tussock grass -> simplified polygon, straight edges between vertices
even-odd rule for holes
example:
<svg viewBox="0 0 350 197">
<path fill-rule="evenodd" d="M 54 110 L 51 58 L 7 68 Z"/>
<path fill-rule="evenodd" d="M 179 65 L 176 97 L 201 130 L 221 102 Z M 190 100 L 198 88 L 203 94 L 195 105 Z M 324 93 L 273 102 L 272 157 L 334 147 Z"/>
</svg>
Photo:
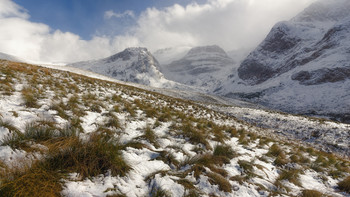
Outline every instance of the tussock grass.
<svg viewBox="0 0 350 197">
<path fill-rule="evenodd" d="M 59 169 L 64 172 L 78 172 L 81 176 L 86 177 L 94 176 L 105 173 L 110 169 L 113 176 L 118 176 L 116 175 L 125 176 L 130 169 L 130 168 L 123 159 L 121 155 L 119 145 L 107 139 L 109 137 L 105 137 L 98 135 L 91 137 L 90 141 L 86 142 L 82 142 L 81 140 L 77 140 L 70 146 L 62 150 L 56 152 L 52 152 L 48 157 L 44 163 L 49 169 Z"/>
<path fill-rule="evenodd" d="M 338 184 L 338 188 L 342 191 L 346 192 L 350 194 L 350 176 L 346 177 L 342 182 L 341 180 Z"/>
<path fill-rule="evenodd" d="M 36 95 L 36 90 L 34 88 L 28 87 L 24 87 L 21 92 L 22 94 L 22 98 L 24 102 L 24 105 L 29 108 L 37 108 L 39 107 L 37 101 L 38 103 L 38 95 Z"/>
<path fill-rule="evenodd" d="M 124 150 L 128 147 L 131 147 L 137 149 L 144 149 L 142 148 L 150 149 L 150 147 L 143 143 L 136 141 L 131 141 L 127 143 L 122 146 L 123 151 Z"/>
<path fill-rule="evenodd" d="M 150 197 L 171 197 L 171 194 L 169 192 L 158 187 L 153 187 L 150 193 Z"/>
<path fill-rule="evenodd" d="M 287 180 L 292 183 L 298 186 L 301 186 L 300 179 L 299 181 L 300 175 L 299 177 L 300 171 L 301 170 L 282 170 L 277 179 L 277 181 L 283 180 Z"/>
<path fill-rule="evenodd" d="M 228 159 L 231 159 L 237 156 L 238 156 L 238 154 L 234 152 L 230 146 L 226 145 L 216 145 L 214 148 L 213 155 L 216 157 L 224 157 Z"/>
<path fill-rule="evenodd" d="M 27 169 L 22 172 L 17 172 L 14 177 L 4 180 L 0 187 L 0 196 L 24 196 L 22 197 L 29 196 L 61 196 L 60 193 L 62 191 L 61 178 L 63 178 L 62 175 L 57 172 L 53 171 L 49 171 L 39 166 L 34 166 L 34 167 Z"/>
<path fill-rule="evenodd" d="M 53 110 L 57 111 L 57 115 L 64 119 L 67 119 L 65 120 L 69 119 L 69 117 L 66 112 L 67 108 L 67 107 L 62 100 L 58 102 L 52 102 L 50 108 L 52 110 Z"/>
<path fill-rule="evenodd" d="M 172 154 L 166 151 L 160 151 L 159 154 L 160 155 L 156 158 L 161 160 L 165 163 L 169 165 L 175 165 L 173 166 L 178 167 L 180 163 L 178 160 L 176 160 L 175 156 Z"/>
<path fill-rule="evenodd" d="M 214 185 L 218 185 L 220 190 L 224 191 L 225 192 L 232 192 L 232 188 L 230 183 L 225 178 L 218 174 L 212 173 L 208 173 L 207 175 L 209 179 L 209 182 Z"/>
<path fill-rule="evenodd" d="M 326 196 L 321 193 L 321 192 L 314 190 L 303 190 L 301 196 L 302 197 L 321 197 Z"/>
<path fill-rule="evenodd" d="M 255 176 L 254 171 L 253 173 L 254 169 L 254 165 L 250 162 L 243 160 L 239 160 L 238 163 L 240 167 L 243 171 L 246 176 L 246 178 L 250 178 L 254 176 Z"/>
<path fill-rule="evenodd" d="M 144 134 L 140 137 L 145 139 L 147 140 L 155 146 L 158 147 L 159 145 L 157 141 L 157 137 L 156 134 L 155 134 L 153 129 L 152 129 L 148 124 L 144 130 Z"/>
<path fill-rule="evenodd" d="M 211 148 L 210 144 L 209 143 L 206 139 L 206 135 L 202 132 L 197 130 L 188 122 L 183 124 L 181 130 L 184 135 L 189 138 L 189 141 L 195 144 L 203 144 L 206 148 L 210 150 Z"/>
<path fill-rule="evenodd" d="M 18 133 L 21 132 L 17 129 L 19 128 L 17 128 L 8 121 L 4 121 L 4 120 L 0 118 L 0 127 L 3 127 L 8 129 L 10 133 Z"/>
<path fill-rule="evenodd" d="M 274 144 L 269 148 L 269 152 L 267 154 L 268 156 L 272 156 L 276 157 L 280 155 L 281 154 L 283 154 L 283 150 L 276 144 Z"/>
</svg>

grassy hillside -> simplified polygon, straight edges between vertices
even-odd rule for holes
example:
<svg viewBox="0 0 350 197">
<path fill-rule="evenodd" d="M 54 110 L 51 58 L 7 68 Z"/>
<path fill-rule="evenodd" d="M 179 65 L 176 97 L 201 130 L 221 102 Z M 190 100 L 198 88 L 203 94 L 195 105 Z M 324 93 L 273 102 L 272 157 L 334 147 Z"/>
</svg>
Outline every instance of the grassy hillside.
<svg viewBox="0 0 350 197">
<path fill-rule="evenodd" d="M 180 196 L 334 196 L 350 196 L 350 162 L 331 153 L 321 152 L 313 148 L 280 139 L 266 131 L 222 114 L 213 111 L 189 101 L 174 98 L 133 87 L 91 78 L 67 72 L 54 70 L 26 64 L 6 61 L 0 61 L 0 196 Z"/>
</svg>

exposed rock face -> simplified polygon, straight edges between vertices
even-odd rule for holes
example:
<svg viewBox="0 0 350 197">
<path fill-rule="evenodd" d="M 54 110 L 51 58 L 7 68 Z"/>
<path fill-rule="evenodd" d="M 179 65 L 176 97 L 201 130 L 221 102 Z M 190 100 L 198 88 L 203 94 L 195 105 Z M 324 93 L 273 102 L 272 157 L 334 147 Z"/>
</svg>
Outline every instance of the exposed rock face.
<svg viewBox="0 0 350 197">
<path fill-rule="evenodd" d="M 292 79 L 295 80 L 300 81 L 300 84 L 305 85 L 316 85 L 326 83 L 333 83 L 346 80 L 346 79 L 350 79 L 350 67 L 345 67 L 347 68 L 335 68 L 331 69 L 325 68 L 312 71 L 301 71 L 291 76 Z"/>
<path fill-rule="evenodd" d="M 226 74 L 232 68 L 235 63 L 226 53 L 223 49 L 218 46 L 215 45 L 211 46 L 196 47 L 191 49 L 184 57 L 179 60 L 173 61 L 171 64 L 162 66 L 161 70 L 168 79 L 173 80 L 177 82 L 185 84 L 204 88 L 208 91 L 212 91 L 221 84 L 222 76 Z"/>
<path fill-rule="evenodd" d="M 247 100 L 262 104 L 268 107 L 294 113 L 332 117 L 340 121 L 350 122 L 349 114 L 350 106 L 350 0 L 319 0 L 289 21 L 280 22 L 276 24 L 263 42 L 244 59 L 238 69 L 238 77 L 233 77 L 221 87 L 219 93 L 226 96 L 243 98 Z"/>
<path fill-rule="evenodd" d="M 80 62 L 72 64 L 72 66 L 89 70 L 94 72 L 113 77 L 120 80 L 125 81 L 138 83 L 146 85 L 154 85 L 158 82 L 161 83 L 164 78 L 163 74 L 160 73 L 159 68 L 159 63 L 146 48 L 134 47 L 136 48 L 128 48 L 121 52 L 106 58 L 99 60 L 88 61 L 84 62 Z"/>
<path fill-rule="evenodd" d="M 247 84 L 252 85 L 260 84 L 272 78 L 287 72 L 299 66 L 304 66 L 311 62 L 318 61 L 329 58 L 332 54 L 329 53 L 330 50 L 338 50 L 345 47 L 341 41 L 349 38 L 349 17 L 350 1 L 338 0 L 324 1 L 326 0 L 315 3 L 290 21 L 276 24 L 263 42 L 243 61 L 238 70 L 239 77 L 244 80 Z M 319 67 L 329 67 L 324 60 Z M 346 44 L 347 50 L 340 52 L 345 55 L 350 48 Z"/>
</svg>

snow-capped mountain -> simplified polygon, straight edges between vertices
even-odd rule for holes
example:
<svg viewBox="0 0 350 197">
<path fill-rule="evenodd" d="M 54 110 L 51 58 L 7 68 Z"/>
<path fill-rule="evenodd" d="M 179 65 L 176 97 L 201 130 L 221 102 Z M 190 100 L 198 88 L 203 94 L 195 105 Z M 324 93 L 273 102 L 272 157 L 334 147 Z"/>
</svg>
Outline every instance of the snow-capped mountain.
<svg viewBox="0 0 350 197">
<path fill-rule="evenodd" d="M 164 73 L 165 77 L 171 80 L 188 85 L 205 88 L 209 92 L 215 91 L 216 87 L 221 86 L 222 76 L 231 71 L 235 64 L 234 60 L 229 57 L 224 50 L 218 46 L 214 45 L 212 46 L 205 46 L 192 48 L 184 57 L 171 63 L 167 65 L 162 65 L 160 70 Z"/>
<path fill-rule="evenodd" d="M 152 53 L 161 65 L 165 65 L 169 64 L 174 61 L 180 59 L 185 56 L 192 47 L 188 46 L 179 46 L 177 47 L 171 47 L 167 48 L 159 49 Z"/>
<path fill-rule="evenodd" d="M 219 92 L 232 97 L 240 96 L 256 102 L 262 103 L 268 106 L 290 112 L 307 114 L 332 116 L 344 121 L 349 121 L 350 101 L 350 14 L 350 1 L 344 0 L 322 0 L 313 4 L 298 15 L 289 21 L 281 22 L 275 25 L 262 43 L 243 61 L 238 69 L 238 77 L 229 77 L 227 82 Z"/>
<path fill-rule="evenodd" d="M 272 196 L 324 196 L 349 197 L 348 184 L 350 179 L 349 144 L 349 125 L 327 121 L 232 106 L 218 105 L 214 103 L 190 102 L 150 91 L 121 84 L 109 79 L 102 79 L 97 74 L 92 78 L 83 75 L 91 73 L 69 73 L 64 66 L 57 66 L 56 69 L 1 60 L 0 68 L 0 96 L 0 196 L 136 196 L 171 196 L 175 197 L 192 196 L 220 196 L 224 197 L 245 196 L 259 197 Z M 319 151 L 330 150 L 345 156 Z"/>
<path fill-rule="evenodd" d="M 0 59 L 11 61 L 22 62 L 25 61 L 20 58 L 15 56 L 13 56 L 5 53 L 1 53 L 0 51 Z"/>
<path fill-rule="evenodd" d="M 139 47 L 132 48 L 128 48 L 121 52 L 106 58 L 98 60 L 85 61 L 81 62 L 74 63 L 69 66 L 71 66 L 84 69 L 108 76 L 124 81 L 137 83 L 151 86 L 155 87 L 172 86 L 173 83 L 165 79 L 163 75 L 159 70 L 159 63 L 147 49 Z"/>
</svg>

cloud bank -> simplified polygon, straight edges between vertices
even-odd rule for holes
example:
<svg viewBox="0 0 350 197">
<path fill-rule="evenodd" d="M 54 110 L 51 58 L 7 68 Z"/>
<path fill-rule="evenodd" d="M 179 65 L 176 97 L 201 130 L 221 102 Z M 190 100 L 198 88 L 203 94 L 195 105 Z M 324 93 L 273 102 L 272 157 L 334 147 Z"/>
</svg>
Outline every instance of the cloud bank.
<svg viewBox="0 0 350 197">
<path fill-rule="evenodd" d="M 316 0 L 209 0 L 203 4 L 192 3 L 186 6 L 176 5 L 162 9 L 148 8 L 137 17 L 132 11 L 128 10 L 123 13 L 116 13 L 111 10 L 105 12 L 104 19 L 109 20 L 119 20 L 124 17 L 131 17 L 136 19 L 136 25 L 129 27 L 128 32 L 122 35 L 106 36 L 96 36 L 89 40 L 84 40 L 78 35 L 68 32 L 63 32 L 59 30 L 53 30 L 45 24 L 31 22 L 30 17 L 25 10 L 10 0 L 0 0 L 0 52 L 6 53 L 30 60 L 57 62 L 71 62 L 105 57 L 131 46 L 144 46 L 154 51 L 158 49 L 179 46 L 193 46 L 217 44 L 228 50 L 254 47 L 263 39 L 274 24 L 281 20 L 288 20 Z"/>
</svg>

